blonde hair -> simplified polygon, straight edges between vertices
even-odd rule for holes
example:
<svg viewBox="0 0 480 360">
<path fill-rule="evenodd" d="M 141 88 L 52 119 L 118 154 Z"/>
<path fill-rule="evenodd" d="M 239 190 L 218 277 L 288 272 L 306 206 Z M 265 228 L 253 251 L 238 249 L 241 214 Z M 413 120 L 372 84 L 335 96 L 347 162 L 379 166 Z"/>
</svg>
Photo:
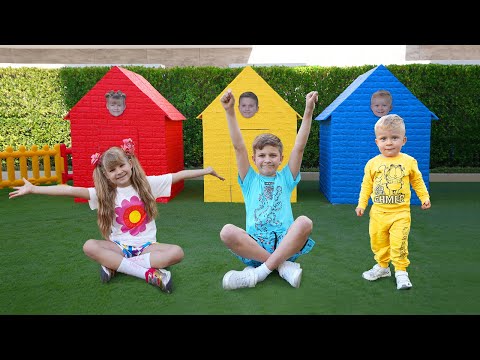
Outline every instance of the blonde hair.
<svg viewBox="0 0 480 360">
<path fill-rule="evenodd" d="M 105 94 L 105 97 L 108 101 L 111 97 L 111 99 L 118 99 L 125 100 L 127 95 L 120 90 L 119 89 L 116 93 L 114 90 L 111 90 Z"/>
<path fill-rule="evenodd" d="M 278 148 L 278 149 L 281 155 L 283 152 L 283 145 L 281 140 L 276 135 L 269 133 L 264 133 L 262 134 L 257 135 L 252 144 L 253 152 L 255 155 L 256 150 L 262 150 L 265 146 L 269 145 Z"/>
<path fill-rule="evenodd" d="M 382 128 L 380 129 L 391 130 L 400 130 L 404 135 L 406 131 L 406 129 L 405 124 L 403 118 L 398 115 L 394 114 L 387 114 L 389 115 L 382 116 L 376 123 L 374 127 L 375 133 L 377 133 L 377 129 Z"/>
<path fill-rule="evenodd" d="M 388 90 L 382 90 L 384 89 L 380 90 L 379 90 L 373 93 L 371 97 L 371 102 L 376 98 L 383 98 L 387 99 L 390 105 L 392 104 L 393 100 L 393 98 L 391 94 Z"/>
<path fill-rule="evenodd" d="M 158 211 L 155 197 L 153 195 L 145 173 L 137 158 L 133 154 L 128 156 L 122 148 L 114 146 L 105 151 L 101 156 L 99 161 L 93 172 L 93 178 L 98 200 L 97 223 L 101 233 L 105 239 L 109 238 L 113 222 L 115 218 L 115 209 L 116 187 L 106 176 L 105 172 L 119 165 L 124 164 L 130 161 L 132 168 L 131 182 L 133 187 L 138 193 L 142 201 L 145 205 L 145 210 L 150 221 L 156 218 Z"/>
</svg>

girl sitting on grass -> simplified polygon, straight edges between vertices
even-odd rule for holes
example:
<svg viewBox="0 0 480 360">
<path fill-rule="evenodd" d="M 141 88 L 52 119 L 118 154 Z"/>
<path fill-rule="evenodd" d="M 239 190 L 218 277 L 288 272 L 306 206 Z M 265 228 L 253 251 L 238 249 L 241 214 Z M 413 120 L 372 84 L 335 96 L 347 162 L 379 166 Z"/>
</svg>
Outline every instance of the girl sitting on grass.
<svg viewBox="0 0 480 360">
<path fill-rule="evenodd" d="M 24 184 L 8 194 L 10 199 L 28 194 L 39 194 L 57 196 L 68 196 L 87 199 L 91 210 L 97 209 L 97 221 L 99 229 L 105 240 L 88 239 L 82 249 L 87 256 L 100 264 L 100 277 L 102 282 L 108 282 L 114 275 L 116 271 L 143 279 L 148 283 L 160 288 L 162 292 L 172 293 L 172 281 L 171 272 L 164 269 L 183 260 L 184 254 L 181 246 L 157 242 L 157 230 L 155 220 L 158 213 L 156 198 L 170 196 L 172 185 L 180 181 L 205 175 L 211 175 L 223 180 L 212 167 L 194 170 L 187 170 L 156 176 L 147 176 L 134 153 L 134 142 L 130 139 L 124 139 L 121 147 L 113 146 L 102 154 L 98 153 L 92 155 L 91 162 L 94 167 L 93 173 L 94 187 L 85 188 L 66 185 L 36 186 L 23 177 Z"/>
</svg>

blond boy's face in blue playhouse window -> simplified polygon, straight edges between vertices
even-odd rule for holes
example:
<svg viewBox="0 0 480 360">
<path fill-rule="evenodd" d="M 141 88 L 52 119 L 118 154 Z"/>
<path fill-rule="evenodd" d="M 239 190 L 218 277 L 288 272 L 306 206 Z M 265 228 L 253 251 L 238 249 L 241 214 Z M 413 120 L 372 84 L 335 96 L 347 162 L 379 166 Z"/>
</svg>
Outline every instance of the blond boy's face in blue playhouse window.
<svg viewBox="0 0 480 360">
<path fill-rule="evenodd" d="M 381 117 L 388 114 L 392 109 L 393 108 L 392 103 L 391 97 L 389 96 L 373 96 L 371 100 L 371 105 L 370 107 L 372 111 L 377 117 Z"/>
</svg>

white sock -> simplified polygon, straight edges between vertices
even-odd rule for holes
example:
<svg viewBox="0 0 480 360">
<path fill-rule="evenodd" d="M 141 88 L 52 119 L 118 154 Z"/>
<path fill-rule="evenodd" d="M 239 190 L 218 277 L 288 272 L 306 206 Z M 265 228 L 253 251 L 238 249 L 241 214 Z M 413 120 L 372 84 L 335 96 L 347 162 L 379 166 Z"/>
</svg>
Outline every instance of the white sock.
<svg viewBox="0 0 480 360">
<path fill-rule="evenodd" d="M 127 259 L 127 260 L 135 263 L 147 269 L 151 268 L 150 257 L 151 253 L 146 253 L 138 256 L 135 256 Z"/>
<path fill-rule="evenodd" d="M 257 281 L 259 282 L 265 280 L 265 278 L 273 271 L 269 269 L 268 268 L 265 263 L 261 263 L 263 264 L 259 266 L 254 269 L 257 275 Z"/>
<path fill-rule="evenodd" d="M 119 272 L 129 275 L 134 276 L 138 278 L 145 279 L 145 274 L 147 270 L 147 269 L 140 265 L 135 262 L 130 261 L 131 257 L 130 259 L 124 258 L 121 263 L 117 270 Z"/>
</svg>

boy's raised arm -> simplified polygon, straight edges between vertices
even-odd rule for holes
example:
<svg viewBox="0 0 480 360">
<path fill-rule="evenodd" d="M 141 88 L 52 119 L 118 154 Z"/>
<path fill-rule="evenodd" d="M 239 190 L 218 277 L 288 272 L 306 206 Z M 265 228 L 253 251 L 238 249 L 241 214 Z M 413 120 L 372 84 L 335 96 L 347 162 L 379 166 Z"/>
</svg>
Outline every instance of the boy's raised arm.
<svg viewBox="0 0 480 360">
<path fill-rule="evenodd" d="M 226 116 L 228 124 L 229 130 L 230 135 L 235 152 L 236 156 L 239 177 L 243 180 L 248 172 L 250 165 L 248 157 L 248 152 L 241 132 L 237 121 L 234 107 L 235 103 L 235 99 L 231 90 L 229 89 L 221 98 L 220 100 L 226 112 Z"/>
<path fill-rule="evenodd" d="M 313 114 L 314 109 L 316 104 L 318 100 L 318 91 L 310 91 L 306 96 L 306 104 L 304 113 L 301 125 L 297 134 L 294 146 L 290 155 L 289 162 L 288 164 L 294 178 L 298 175 L 301 165 L 306 144 L 310 133 Z"/>
</svg>

